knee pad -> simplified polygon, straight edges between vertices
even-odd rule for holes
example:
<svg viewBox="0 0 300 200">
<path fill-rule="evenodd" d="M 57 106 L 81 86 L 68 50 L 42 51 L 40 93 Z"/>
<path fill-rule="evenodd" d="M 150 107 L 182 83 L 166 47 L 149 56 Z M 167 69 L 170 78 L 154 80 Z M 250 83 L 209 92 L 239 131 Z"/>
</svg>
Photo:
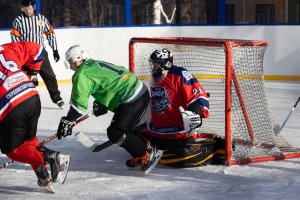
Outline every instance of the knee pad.
<svg viewBox="0 0 300 200">
<path fill-rule="evenodd" d="M 109 139 L 110 140 L 115 143 L 118 143 L 122 137 L 126 132 L 120 129 L 113 126 L 109 126 L 107 129 L 107 135 Z"/>
</svg>

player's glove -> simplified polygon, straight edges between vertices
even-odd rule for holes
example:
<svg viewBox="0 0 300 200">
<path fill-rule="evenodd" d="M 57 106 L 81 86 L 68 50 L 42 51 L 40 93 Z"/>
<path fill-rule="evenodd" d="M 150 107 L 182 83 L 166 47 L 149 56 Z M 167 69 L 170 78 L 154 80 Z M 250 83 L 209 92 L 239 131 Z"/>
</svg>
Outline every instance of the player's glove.
<svg viewBox="0 0 300 200">
<path fill-rule="evenodd" d="M 57 132 L 58 141 L 59 140 L 63 137 L 65 137 L 72 134 L 72 130 L 75 125 L 76 124 L 72 121 L 67 120 L 65 116 L 61 118 L 60 122 Z"/>
<path fill-rule="evenodd" d="M 59 55 L 58 50 L 54 50 L 53 53 L 54 60 L 57 62 L 60 60 L 60 56 Z"/>
<path fill-rule="evenodd" d="M 26 66 L 23 66 L 22 69 L 28 76 L 30 76 L 31 81 L 32 81 L 35 86 L 38 86 L 39 83 L 38 78 L 38 71 L 36 70 L 31 69 Z"/>
<path fill-rule="evenodd" d="M 37 75 L 33 75 L 29 78 L 31 78 L 31 80 L 36 87 L 37 85 L 38 87 L 39 83 Z"/>
<path fill-rule="evenodd" d="M 184 129 L 186 133 L 186 134 L 190 134 L 191 131 L 197 128 L 200 128 L 202 124 L 202 118 L 197 114 L 191 111 L 185 110 L 184 110 L 180 105 L 179 110 L 182 116 L 184 125 Z"/>
<path fill-rule="evenodd" d="M 108 111 L 108 110 L 106 106 L 101 104 L 96 101 L 94 101 L 93 104 L 93 114 L 97 117 L 101 115 L 103 115 L 107 113 Z"/>
</svg>

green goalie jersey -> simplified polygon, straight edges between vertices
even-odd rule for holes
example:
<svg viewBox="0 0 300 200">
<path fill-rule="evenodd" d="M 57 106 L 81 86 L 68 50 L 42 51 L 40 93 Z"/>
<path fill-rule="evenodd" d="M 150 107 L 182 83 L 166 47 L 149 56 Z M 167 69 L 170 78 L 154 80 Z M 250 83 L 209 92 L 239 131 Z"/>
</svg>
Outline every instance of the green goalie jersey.
<svg viewBox="0 0 300 200">
<path fill-rule="evenodd" d="M 142 82 L 133 74 L 123 67 L 102 61 L 87 59 L 74 74 L 72 77 L 72 85 L 71 104 L 78 112 L 82 113 L 86 111 L 88 106 L 90 94 L 96 101 L 108 107 L 108 110 L 114 111 L 117 106 L 121 103 L 127 102 L 135 93 L 142 86 Z"/>
</svg>

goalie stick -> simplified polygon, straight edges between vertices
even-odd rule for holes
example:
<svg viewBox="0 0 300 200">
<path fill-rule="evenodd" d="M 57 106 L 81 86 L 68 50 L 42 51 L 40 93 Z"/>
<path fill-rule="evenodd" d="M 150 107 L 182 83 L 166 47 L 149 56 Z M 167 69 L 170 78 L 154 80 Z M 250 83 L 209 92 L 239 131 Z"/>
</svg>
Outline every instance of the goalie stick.
<svg viewBox="0 0 300 200">
<path fill-rule="evenodd" d="M 42 146 L 56 138 L 57 138 L 57 134 L 58 133 L 54 134 L 49 137 L 41 142 L 39 145 Z M 76 125 L 81 122 L 88 118 L 92 113 L 92 111 L 90 111 L 90 112 L 81 117 L 74 122 L 75 124 Z M 0 169 L 4 168 L 10 165 L 16 161 L 13 160 L 11 160 L 5 163 L 0 166 Z"/>
<path fill-rule="evenodd" d="M 278 135 L 282 130 L 290 117 L 294 111 L 296 107 L 300 100 L 300 95 L 297 101 L 296 101 L 293 107 L 290 111 L 286 118 L 280 127 L 279 124 L 276 124 L 274 128 L 275 135 Z"/>
</svg>

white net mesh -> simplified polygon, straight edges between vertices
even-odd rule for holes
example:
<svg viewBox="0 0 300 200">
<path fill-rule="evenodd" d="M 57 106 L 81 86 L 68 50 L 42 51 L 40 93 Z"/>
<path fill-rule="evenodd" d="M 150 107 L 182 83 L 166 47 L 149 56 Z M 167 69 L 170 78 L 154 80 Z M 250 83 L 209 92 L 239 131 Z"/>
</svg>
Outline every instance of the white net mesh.
<svg viewBox="0 0 300 200">
<path fill-rule="evenodd" d="M 234 145 L 232 149 L 232 159 L 237 161 L 251 158 L 277 155 L 281 155 L 287 152 L 294 152 L 298 151 L 288 144 L 283 137 L 274 133 L 273 129 L 275 125 L 274 121 L 270 113 L 264 85 L 263 74 L 263 56 L 267 45 L 257 46 L 253 45 L 253 41 L 232 40 L 237 43 L 231 48 L 232 56 L 232 64 L 234 72 L 232 78 L 236 77 L 236 81 L 231 80 L 231 140 Z M 209 99 L 210 105 L 210 117 L 207 119 L 203 119 L 203 124 L 200 131 L 204 133 L 216 134 L 225 137 L 225 88 L 226 66 L 226 52 L 221 40 L 212 39 L 212 43 L 197 43 L 194 41 L 201 41 L 201 39 L 188 38 L 190 42 L 170 41 L 167 39 L 158 43 L 154 43 L 145 41 L 138 42 L 137 40 L 133 43 L 130 66 L 136 75 L 148 85 L 150 80 L 150 72 L 148 58 L 154 50 L 165 48 L 169 49 L 174 55 L 174 65 L 186 68 L 198 79 L 201 84 L 210 95 Z M 222 40 L 226 42 L 231 40 Z"/>
</svg>

